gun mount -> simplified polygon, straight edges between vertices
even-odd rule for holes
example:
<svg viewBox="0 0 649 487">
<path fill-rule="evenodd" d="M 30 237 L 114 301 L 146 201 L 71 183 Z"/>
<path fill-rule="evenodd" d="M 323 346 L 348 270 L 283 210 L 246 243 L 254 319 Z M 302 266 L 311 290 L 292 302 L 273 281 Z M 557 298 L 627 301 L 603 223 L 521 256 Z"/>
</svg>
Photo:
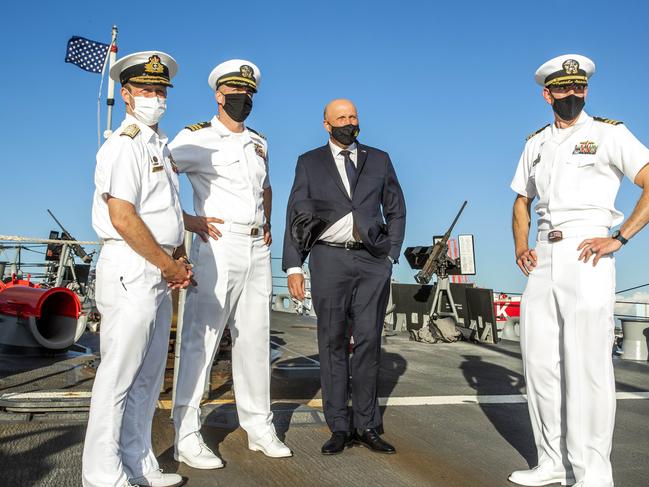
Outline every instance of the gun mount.
<svg viewBox="0 0 649 487">
<path fill-rule="evenodd" d="M 429 327 L 452 329 L 454 331 L 440 334 L 446 337 L 446 341 L 455 341 L 461 336 L 455 327 L 460 321 L 452 295 L 450 291 L 449 273 L 456 274 L 461 272 L 459 259 L 454 259 L 448 256 L 448 242 L 452 232 L 467 203 L 465 200 L 445 234 L 431 246 L 410 247 L 405 250 L 405 257 L 413 269 L 420 269 L 415 278 L 417 283 L 423 285 L 429 284 L 434 274 L 438 277 L 432 305 L 429 314 Z M 442 309 L 442 294 L 446 295 L 451 311 L 447 312 Z"/>
<path fill-rule="evenodd" d="M 74 254 L 82 260 L 86 264 L 90 264 L 93 258 L 92 254 L 88 254 L 82 246 L 78 244 L 71 244 L 70 246 Z M 69 240 L 74 241 L 76 240 L 63 226 L 60 222 L 48 208 L 47 211 L 48 213 L 62 230 L 60 237 L 61 240 Z M 59 244 L 58 254 L 60 254 L 60 246 Z M 48 247 L 48 253 L 51 251 Z"/>
</svg>

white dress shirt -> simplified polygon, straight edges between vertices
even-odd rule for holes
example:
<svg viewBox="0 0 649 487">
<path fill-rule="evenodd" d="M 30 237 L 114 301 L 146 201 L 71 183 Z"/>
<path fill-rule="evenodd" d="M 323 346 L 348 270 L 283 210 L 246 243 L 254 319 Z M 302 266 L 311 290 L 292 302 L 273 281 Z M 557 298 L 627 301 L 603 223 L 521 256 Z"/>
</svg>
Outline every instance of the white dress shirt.
<svg viewBox="0 0 649 487">
<path fill-rule="evenodd" d="M 319 239 L 331 243 L 344 243 L 355 240 L 353 236 L 353 217 L 352 212 L 350 212 L 334 223 L 321 235 Z M 358 148 L 355 142 L 345 149 L 338 146 L 329 139 L 329 146 L 332 152 L 336 166 L 348 195 L 351 197 L 350 185 L 345 167 L 345 157 L 340 153 L 344 150 L 350 151 L 350 157 L 355 167 L 357 164 L 357 159 Z M 286 270 L 288 275 L 303 272 L 301 267 L 293 267 Z"/>
</svg>

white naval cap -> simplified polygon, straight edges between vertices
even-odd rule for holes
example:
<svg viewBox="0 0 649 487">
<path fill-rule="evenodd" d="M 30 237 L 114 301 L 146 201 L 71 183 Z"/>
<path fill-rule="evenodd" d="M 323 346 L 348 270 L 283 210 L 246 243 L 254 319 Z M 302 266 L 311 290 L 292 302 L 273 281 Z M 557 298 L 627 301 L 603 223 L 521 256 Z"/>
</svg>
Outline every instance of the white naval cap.
<svg viewBox="0 0 649 487">
<path fill-rule="evenodd" d="M 577 84 L 588 85 L 588 80 L 595 72 L 595 65 L 592 60 L 584 56 L 576 54 L 566 54 L 554 58 L 546 62 L 538 68 L 535 74 L 536 83 L 542 86 L 559 86 L 569 84 Z"/>
<path fill-rule="evenodd" d="M 178 65 L 174 58 L 164 52 L 158 51 L 144 51 L 126 55 L 120 59 L 111 67 L 109 75 L 114 81 L 119 82 L 123 85 L 128 82 L 147 84 L 158 84 L 172 87 L 171 80 L 176 74 L 178 70 Z"/>
<path fill-rule="evenodd" d="M 233 59 L 222 63 L 216 66 L 211 72 L 208 78 L 208 83 L 211 89 L 216 90 L 220 85 L 225 84 L 229 86 L 249 87 L 256 93 L 261 79 L 261 74 L 259 68 L 253 63 L 247 60 Z"/>
</svg>

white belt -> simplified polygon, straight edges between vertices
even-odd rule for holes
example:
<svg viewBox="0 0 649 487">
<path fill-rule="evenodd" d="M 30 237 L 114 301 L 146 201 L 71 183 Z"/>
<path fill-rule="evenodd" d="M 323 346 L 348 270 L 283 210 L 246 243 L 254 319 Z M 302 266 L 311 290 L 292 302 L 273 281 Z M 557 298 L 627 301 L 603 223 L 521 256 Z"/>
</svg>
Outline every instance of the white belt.
<svg viewBox="0 0 649 487">
<path fill-rule="evenodd" d="M 100 239 L 100 244 L 105 245 L 116 246 L 127 247 L 134 251 L 124 240 L 118 239 Z M 176 248 L 176 247 L 169 245 L 159 245 L 168 255 L 172 256 Z"/>
<path fill-rule="evenodd" d="M 609 228 L 604 226 L 588 226 L 586 227 L 579 227 L 557 228 L 546 230 L 539 230 L 537 236 L 537 241 L 549 242 L 556 242 L 567 238 L 586 237 L 603 237 L 608 235 Z"/>
<path fill-rule="evenodd" d="M 252 236 L 258 236 L 263 234 L 262 227 L 258 225 L 252 225 L 242 224 L 234 222 L 225 222 L 222 224 L 217 224 L 218 228 L 234 233 L 247 235 Z"/>
</svg>

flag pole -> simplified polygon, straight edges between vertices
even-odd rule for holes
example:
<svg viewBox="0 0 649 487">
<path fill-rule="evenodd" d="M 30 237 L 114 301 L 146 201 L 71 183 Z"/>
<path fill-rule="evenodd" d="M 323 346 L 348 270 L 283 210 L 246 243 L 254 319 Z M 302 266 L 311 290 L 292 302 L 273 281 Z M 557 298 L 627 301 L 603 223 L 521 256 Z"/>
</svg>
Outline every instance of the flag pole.
<svg viewBox="0 0 649 487">
<path fill-rule="evenodd" d="M 104 138 L 108 139 L 112 133 L 112 109 L 114 105 L 114 80 L 109 76 L 108 81 L 106 102 L 107 106 L 107 122 L 106 129 L 104 132 Z M 110 72 L 110 68 L 114 65 L 118 49 L 116 43 L 118 30 L 117 26 L 112 26 L 112 34 L 109 56 L 109 74 Z"/>
</svg>

